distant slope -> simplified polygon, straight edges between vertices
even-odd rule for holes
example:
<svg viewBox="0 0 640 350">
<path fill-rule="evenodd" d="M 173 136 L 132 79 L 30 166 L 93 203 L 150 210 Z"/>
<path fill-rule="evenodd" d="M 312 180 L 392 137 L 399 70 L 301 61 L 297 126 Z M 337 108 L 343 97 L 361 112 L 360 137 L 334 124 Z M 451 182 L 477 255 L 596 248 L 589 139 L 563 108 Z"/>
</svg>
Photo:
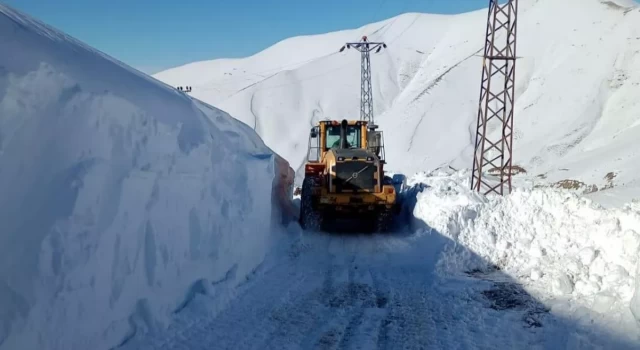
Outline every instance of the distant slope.
<svg viewBox="0 0 640 350">
<path fill-rule="evenodd" d="M 0 57 L 0 327 L 0 349 L 106 349 L 126 340 L 129 336 L 157 326 L 213 281 L 225 281 L 218 286 L 219 294 L 234 286 L 262 261 L 270 240 L 271 188 L 274 172 L 273 154 L 250 128 L 214 107 L 204 105 L 147 76 L 132 69 L 43 24 L 5 6 L 0 6 L 0 44 L 4 53 Z"/>
<path fill-rule="evenodd" d="M 409 13 L 357 29 L 306 37 L 291 38 L 247 59 L 200 62 L 158 73 L 156 77 L 172 85 L 192 85 L 194 97 L 215 104 L 254 128 L 269 145 L 299 167 L 305 158 L 310 124 L 325 118 L 359 118 L 360 55 L 353 50 L 337 53 L 344 42 L 357 40 L 365 33 L 372 40 L 384 40 L 389 46 L 387 50 L 372 56 L 375 114 L 385 132 L 389 167 L 409 174 L 447 164 L 457 167 L 470 167 L 481 71 L 481 59 L 486 21 L 486 9 L 453 16 Z M 606 173 L 616 172 L 616 186 L 640 186 L 640 177 L 636 164 L 640 164 L 637 147 L 630 147 L 640 135 L 640 105 L 636 98 L 640 92 L 640 11 L 634 1 L 564 0 L 521 0 L 520 5 L 516 102 L 515 163 L 524 167 L 530 176 L 543 174 L 549 182 L 572 178 L 601 188 L 607 186 Z"/>
</svg>

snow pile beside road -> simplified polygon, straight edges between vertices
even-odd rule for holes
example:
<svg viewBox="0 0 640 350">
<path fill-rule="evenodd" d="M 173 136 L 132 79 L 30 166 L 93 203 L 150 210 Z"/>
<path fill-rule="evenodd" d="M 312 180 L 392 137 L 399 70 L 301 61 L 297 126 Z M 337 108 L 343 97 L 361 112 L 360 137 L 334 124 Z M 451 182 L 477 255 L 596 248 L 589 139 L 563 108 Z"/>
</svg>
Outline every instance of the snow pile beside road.
<svg viewBox="0 0 640 350">
<path fill-rule="evenodd" d="M 189 303 L 194 295 L 215 287 L 217 295 L 228 292 L 263 261 L 271 241 L 272 182 L 277 171 L 273 153 L 249 127 L 217 109 L 199 103 L 165 85 L 127 67 L 69 37 L 22 14 L 0 5 L 0 44 L 6 54 L 0 55 L 0 349 L 107 349 L 144 330 L 161 327 L 175 311 Z"/>
<path fill-rule="evenodd" d="M 544 289 L 549 299 L 573 299 L 599 314 L 625 314 L 628 318 L 630 308 L 640 322 L 640 291 L 638 269 L 638 257 L 640 245 L 640 207 L 630 204 L 621 209 L 607 210 L 578 195 L 553 189 L 516 190 L 506 197 L 484 197 L 469 190 L 469 172 L 452 175 L 432 176 L 416 176 L 410 183 L 421 182 L 430 186 L 419 194 L 414 216 L 439 233 L 453 240 L 456 244 L 447 246 L 439 261 L 438 272 L 445 274 L 456 274 L 476 270 L 488 271 L 493 266 L 525 285 Z"/>
</svg>

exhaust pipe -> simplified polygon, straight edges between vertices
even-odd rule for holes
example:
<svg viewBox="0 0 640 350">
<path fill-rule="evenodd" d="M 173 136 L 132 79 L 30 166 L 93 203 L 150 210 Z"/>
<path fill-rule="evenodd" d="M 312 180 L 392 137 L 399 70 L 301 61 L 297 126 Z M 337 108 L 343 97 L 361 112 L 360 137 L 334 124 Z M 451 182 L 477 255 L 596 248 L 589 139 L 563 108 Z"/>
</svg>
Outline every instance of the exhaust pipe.
<svg viewBox="0 0 640 350">
<path fill-rule="evenodd" d="M 340 135 L 340 148 L 342 149 L 346 149 L 347 147 L 346 132 L 348 124 L 347 120 L 343 120 L 341 124 Z"/>
</svg>

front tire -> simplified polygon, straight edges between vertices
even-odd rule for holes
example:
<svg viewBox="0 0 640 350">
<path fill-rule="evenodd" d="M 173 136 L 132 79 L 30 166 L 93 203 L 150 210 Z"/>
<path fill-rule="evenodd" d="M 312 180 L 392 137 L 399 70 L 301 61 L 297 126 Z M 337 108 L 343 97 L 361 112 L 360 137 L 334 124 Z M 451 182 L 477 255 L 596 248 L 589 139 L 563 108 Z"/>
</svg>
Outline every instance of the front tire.
<svg viewBox="0 0 640 350">
<path fill-rule="evenodd" d="M 300 218 L 300 224 L 302 229 L 307 230 L 319 231 L 322 227 L 323 219 L 321 214 L 318 210 L 314 208 L 313 204 L 312 189 L 315 182 L 313 178 L 305 178 L 303 181 L 301 193 Z"/>
<path fill-rule="evenodd" d="M 374 224 L 374 233 L 386 233 L 390 231 L 393 220 L 393 213 L 391 210 L 383 209 L 376 216 Z"/>
</svg>

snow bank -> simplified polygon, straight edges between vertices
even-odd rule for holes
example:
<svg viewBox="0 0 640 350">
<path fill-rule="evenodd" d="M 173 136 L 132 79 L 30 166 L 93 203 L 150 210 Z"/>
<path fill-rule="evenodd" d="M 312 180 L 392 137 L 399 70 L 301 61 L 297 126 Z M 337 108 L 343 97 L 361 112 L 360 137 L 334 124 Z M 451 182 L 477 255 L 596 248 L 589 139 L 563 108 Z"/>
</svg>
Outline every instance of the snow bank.
<svg viewBox="0 0 640 350">
<path fill-rule="evenodd" d="M 270 238 L 269 222 L 272 218 L 272 182 L 278 170 L 274 155 L 251 129 L 217 109 L 197 102 L 167 86 L 108 57 L 59 32 L 5 6 L 0 6 L 0 44 L 6 54 L 0 56 L 0 249 L 0 349 L 99 349 L 113 347 L 138 331 L 162 326 L 174 310 L 184 305 L 198 287 L 224 278 L 232 287 L 263 260 Z"/>
<path fill-rule="evenodd" d="M 478 269 L 485 271 L 495 267 L 524 284 L 543 289 L 546 296 L 552 299 L 574 299 L 597 313 L 629 317 L 629 309 L 640 322 L 640 280 L 638 258 L 640 251 L 640 206 L 629 204 L 621 209 L 605 209 L 575 194 L 552 189 L 516 190 L 506 197 L 482 196 L 469 190 L 469 172 L 414 177 L 409 183 L 422 182 L 428 186 L 419 196 L 413 215 L 434 230 L 451 239 L 456 244 L 447 246 L 438 263 L 438 272 L 444 274 L 456 274 Z"/>
</svg>

